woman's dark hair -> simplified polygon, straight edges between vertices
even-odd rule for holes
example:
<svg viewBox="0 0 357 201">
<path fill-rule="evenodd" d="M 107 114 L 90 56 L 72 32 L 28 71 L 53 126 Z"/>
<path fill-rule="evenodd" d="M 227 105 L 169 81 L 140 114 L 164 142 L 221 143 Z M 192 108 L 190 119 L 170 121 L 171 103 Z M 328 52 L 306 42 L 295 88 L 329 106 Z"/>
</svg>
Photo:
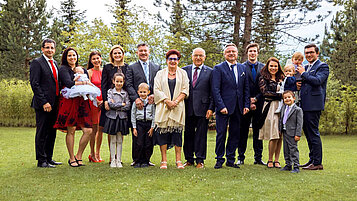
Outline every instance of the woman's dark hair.
<svg viewBox="0 0 357 201">
<path fill-rule="evenodd" d="M 173 54 L 177 55 L 177 56 L 180 61 L 181 55 L 179 51 L 175 49 L 172 49 L 170 50 L 166 53 L 166 59 L 168 59 L 170 55 L 174 55 Z"/>
<path fill-rule="evenodd" d="M 101 58 L 101 54 L 97 51 L 92 51 L 89 56 L 89 59 L 87 65 L 87 70 L 88 70 L 94 67 L 94 66 L 91 61 L 92 56 L 99 55 Z"/>
<path fill-rule="evenodd" d="M 77 62 L 76 60 L 75 66 L 79 66 L 78 65 L 79 56 L 77 52 L 74 48 L 70 47 L 69 47 L 65 49 L 62 55 L 61 61 L 61 65 L 69 66 L 67 59 L 68 53 L 68 52 L 72 50 L 76 53 L 77 57 Z"/>
<path fill-rule="evenodd" d="M 281 68 L 281 67 L 280 63 L 278 59 L 274 57 L 270 57 L 267 61 L 265 66 L 262 68 L 261 73 L 262 77 L 267 80 L 270 80 L 272 77 L 268 70 L 268 65 L 269 67 L 270 62 L 274 61 L 278 63 L 278 72 L 276 74 L 276 81 L 283 80 L 284 78 L 284 74 Z"/>
<path fill-rule="evenodd" d="M 113 80 L 117 79 L 115 78 L 119 76 L 123 77 L 124 81 L 125 79 L 125 75 L 122 73 L 115 73 L 113 76 L 112 80 Z"/>
</svg>

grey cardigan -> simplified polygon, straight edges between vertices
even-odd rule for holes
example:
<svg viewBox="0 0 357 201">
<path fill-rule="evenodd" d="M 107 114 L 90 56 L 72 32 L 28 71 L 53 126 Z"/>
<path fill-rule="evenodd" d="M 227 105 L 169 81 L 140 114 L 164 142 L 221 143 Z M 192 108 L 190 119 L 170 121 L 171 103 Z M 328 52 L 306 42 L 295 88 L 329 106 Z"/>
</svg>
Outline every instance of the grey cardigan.
<svg viewBox="0 0 357 201">
<path fill-rule="evenodd" d="M 111 119 L 115 119 L 119 116 L 120 119 L 126 119 L 127 117 L 127 111 L 130 110 L 130 102 L 128 93 L 124 90 L 123 89 L 119 92 L 114 88 L 110 89 L 109 89 L 107 94 L 109 107 L 110 107 L 110 110 L 106 112 L 106 116 Z M 123 103 L 125 103 L 125 106 L 123 106 Z"/>
</svg>

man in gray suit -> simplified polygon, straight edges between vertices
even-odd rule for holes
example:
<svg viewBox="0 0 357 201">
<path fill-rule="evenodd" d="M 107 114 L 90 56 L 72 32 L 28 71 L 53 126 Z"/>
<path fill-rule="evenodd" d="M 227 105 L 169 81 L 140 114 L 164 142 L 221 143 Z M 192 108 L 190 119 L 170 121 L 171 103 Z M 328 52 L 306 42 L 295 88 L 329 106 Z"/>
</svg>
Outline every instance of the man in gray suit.
<svg viewBox="0 0 357 201">
<path fill-rule="evenodd" d="M 138 87 L 141 83 L 147 83 L 150 88 L 150 92 L 153 92 L 154 78 L 156 74 L 160 69 L 160 67 L 149 60 L 150 51 L 148 45 L 144 43 L 137 45 L 137 54 L 140 60 L 136 62 L 128 67 L 127 74 L 127 90 L 129 94 L 130 100 L 131 102 L 136 104 L 138 110 L 142 110 L 144 106 L 142 101 L 137 93 Z M 132 155 L 133 161 L 132 165 L 134 165 L 138 158 L 138 152 L 137 154 L 136 144 L 141 142 L 137 142 L 137 137 L 133 136 L 132 151 Z M 149 100 L 153 101 L 153 95 L 149 95 Z M 155 164 L 149 163 L 150 166 Z M 152 155 L 152 148 L 151 153 Z"/>
<path fill-rule="evenodd" d="M 281 113 L 279 123 L 279 130 L 283 135 L 284 155 L 286 166 L 281 169 L 281 171 L 290 171 L 293 173 L 299 173 L 299 153 L 297 145 L 297 142 L 300 140 L 303 123 L 303 113 L 302 109 L 295 104 L 295 97 L 292 91 L 287 90 L 283 94 L 284 105 L 281 110 Z M 292 164 L 294 168 L 292 169 Z"/>
</svg>

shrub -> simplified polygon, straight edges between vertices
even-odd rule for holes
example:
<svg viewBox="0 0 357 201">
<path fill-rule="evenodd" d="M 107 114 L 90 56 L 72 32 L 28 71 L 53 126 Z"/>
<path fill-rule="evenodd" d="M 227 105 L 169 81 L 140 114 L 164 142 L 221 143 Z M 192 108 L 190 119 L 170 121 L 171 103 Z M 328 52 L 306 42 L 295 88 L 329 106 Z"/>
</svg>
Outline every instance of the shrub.
<svg viewBox="0 0 357 201">
<path fill-rule="evenodd" d="M 7 80 L 5 79 L 0 81 L 0 126 L 28 126 L 35 127 L 35 112 L 30 106 L 33 94 L 30 86 L 29 81 L 15 80 L 16 79 Z"/>
</svg>

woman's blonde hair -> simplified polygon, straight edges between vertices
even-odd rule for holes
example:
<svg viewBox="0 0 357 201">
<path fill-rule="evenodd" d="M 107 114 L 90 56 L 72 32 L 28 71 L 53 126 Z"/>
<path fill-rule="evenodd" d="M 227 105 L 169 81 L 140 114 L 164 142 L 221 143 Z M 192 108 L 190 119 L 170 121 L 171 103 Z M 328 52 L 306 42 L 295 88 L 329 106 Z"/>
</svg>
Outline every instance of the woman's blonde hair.
<svg viewBox="0 0 357 201">
<path fill-rule="evenodd" d="M 114 59 L 112 55 L 112 54 L 115 48 L 116 50 L 117 48 L 120 49 L 123 55 L 123 57 L 122 62 L 121 60 L 119 65 L 121 66 L 124 65 L 124 58 L 125 52 L 122 46 L 118 45 L 114 45 L 111 49 L 109 53 L 109 62 L 114 65 Z"/>
</svg>

